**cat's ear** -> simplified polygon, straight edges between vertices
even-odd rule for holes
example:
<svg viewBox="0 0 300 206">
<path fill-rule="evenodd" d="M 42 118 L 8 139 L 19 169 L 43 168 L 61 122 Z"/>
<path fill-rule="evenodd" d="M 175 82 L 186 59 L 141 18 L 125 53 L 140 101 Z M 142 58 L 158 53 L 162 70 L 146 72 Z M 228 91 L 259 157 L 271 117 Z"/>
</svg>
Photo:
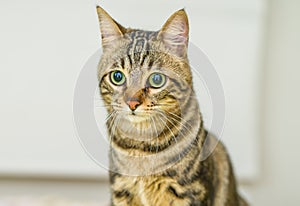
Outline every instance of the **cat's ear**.
<svg viewBox="0 0 300 206">
<path fill-rule="evenodd" d="M 97 12 L 99 20 L 100 26 L 101 35 L 102 39 L 102 44 L 103 50 L 113 45 L 117 39 L 122 38 L 124 34 L 126 31 L 126 29 L 113 19 L 104 9 L 99 6 L 97 6 Z"/>
<path fill-rule="evenodd" d="M 163 26 L 162 28 L 159 32 L 158 36 L 164 43 L 167 48 L 176 55 L 181 57 L 185 57 L 187 53 L 187 50 L 189 38 L 189 27 L 188 18 L 186 13 L 184 9 L 181 9 L 173 14 L 166 22 Z"/>
</svg>

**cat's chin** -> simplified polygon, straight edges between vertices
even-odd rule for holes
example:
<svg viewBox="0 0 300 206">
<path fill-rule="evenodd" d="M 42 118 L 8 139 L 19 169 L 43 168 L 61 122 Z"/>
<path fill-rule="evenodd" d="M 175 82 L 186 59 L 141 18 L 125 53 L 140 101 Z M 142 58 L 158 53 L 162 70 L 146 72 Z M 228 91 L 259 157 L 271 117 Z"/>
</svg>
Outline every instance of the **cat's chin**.
<svg viewBox="0 0 300 206">
<path fill-rule="evenodd" d="M 149 121 L 150 117 L 150 116 L 151 115 L 142 113 L 138 113 L 134 112 L 136 113 L 130 113 L 126 115 L 125 116 L 126 119 L 131 122 L 135 123 L 139 123 L 145 121 Z"/>
<path fill-rule="evenodd" d="M 163 122 L 158 123 L 158 121 L 162 121 L 159 119 L 154 115 L 142 113 L 136 113 L 134 114 L 127 114 L 122 116 L 118 124 L 118 127 L 123 134 L 128 137 L 141 140 L 145 139 L 149 140 L 150 139 L 156 138 L 162 131 L 164 127 L 165 123 Z"/>
</svg>

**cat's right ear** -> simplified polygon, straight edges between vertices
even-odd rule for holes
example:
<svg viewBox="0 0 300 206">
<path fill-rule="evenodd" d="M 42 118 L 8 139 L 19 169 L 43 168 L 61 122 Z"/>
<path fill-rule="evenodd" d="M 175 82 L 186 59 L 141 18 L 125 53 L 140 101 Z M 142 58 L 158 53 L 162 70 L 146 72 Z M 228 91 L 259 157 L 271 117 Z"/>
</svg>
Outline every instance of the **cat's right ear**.
<svg viewBox="0 0 300 206">
<path fill-rule="evenodd" d="M 102 46 L 103 50 L 104 50 L 110 47 L 114 44 L 117 39 L 122 38 L 125 32 L 126 32 L 126 28 L 125 28 L 115 21 L 104 9 L 99 6 L 97 6 L 97 12 L 100 25 L 100 28 L 102 40 Z"/>
<path fill-rule="evenodd" d="M 186 57 L 189 38 L 189 27 L 188 18 L 186 13 L 184 9 L 181 9 L 173 14 L 167 21 L 159 32 L 158 36 L 163 42 L 168 49 L 176 55 L 180 57 Z"/>
</svg>

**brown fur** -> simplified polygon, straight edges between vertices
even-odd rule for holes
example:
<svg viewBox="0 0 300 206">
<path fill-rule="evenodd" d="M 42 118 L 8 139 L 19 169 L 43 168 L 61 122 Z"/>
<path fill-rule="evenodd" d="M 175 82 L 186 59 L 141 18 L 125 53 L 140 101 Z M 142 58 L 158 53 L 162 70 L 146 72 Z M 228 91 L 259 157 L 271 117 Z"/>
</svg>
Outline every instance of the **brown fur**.
<svg viewBox="0 0 300 206">
<path fill-rule="evenodd" d="M 184 10 L 179 10 L 170 17 L 160 31 L 154 32 L 125 28 L 115 21 L 102 8 L 97 7 L 101 29 L 103 52 L 99 66 L 100 91 L 109 114 L 107 122 L 110 144 L 110 177 L 112 196 L 112 205 L 117 206 L 129 205 L 134 206 L 193 206 L 199 205 L 216 206 L 237 206 L 247 205 L 238 195 L 234 176 L 230 160 L 223 145 L 219 143 L 212 153 L 207 159 L 203 160 L 203 151 L 209 149 L 202 146 L 205 140 L 209 141 L 211 145 L 216 145 L 216 138 L 212 137 L 204 128 L 202 118 L 193 88 L 191 71 L 189 66 L 187 54 L 189 26 L 187 16 Z M 149 85 L 149 77 L 156 72 L 166 76 L 166 83 L 158 88 Z M 113 85 L 111 77 L 113 71 L 121 71 L 127 81 L 122 85 Z M 131 101 L 139 102 L 138 107 L 130 110 L 126 104 Z"/>
</svg>

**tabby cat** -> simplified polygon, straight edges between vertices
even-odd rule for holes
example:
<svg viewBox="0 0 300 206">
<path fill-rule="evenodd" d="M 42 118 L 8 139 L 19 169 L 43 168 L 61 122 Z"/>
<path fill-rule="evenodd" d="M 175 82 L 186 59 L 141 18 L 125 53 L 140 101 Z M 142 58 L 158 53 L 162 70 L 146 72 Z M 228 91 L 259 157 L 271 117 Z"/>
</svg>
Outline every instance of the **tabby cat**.
<svg viewBox="0 0 300 206">
<path fill-rule="evenodd" d="M 173 14 L 159 31 L 147 31 L 123 27 L 113 19 L 101 7 L 97 7 L 102 39 L 103 53 L 99 64 L 98 73 L 100 92 L 109 115 L 106 120 L 110 144 L 110 163 L 111 205 L 116 206 L 197 206 L 238 206 L 247 205 L 237 192 L 236 183 L 229 157 L 223 145 L 205 130 L 193 88 L 192 77 L 187 55 L 189 36 L 189 26 L 186 12 L 182 9 Z M 203 143 L 207 138 L 211 144 L 218 145 L 207 159 L 202 158 Z"/>
</svg>

